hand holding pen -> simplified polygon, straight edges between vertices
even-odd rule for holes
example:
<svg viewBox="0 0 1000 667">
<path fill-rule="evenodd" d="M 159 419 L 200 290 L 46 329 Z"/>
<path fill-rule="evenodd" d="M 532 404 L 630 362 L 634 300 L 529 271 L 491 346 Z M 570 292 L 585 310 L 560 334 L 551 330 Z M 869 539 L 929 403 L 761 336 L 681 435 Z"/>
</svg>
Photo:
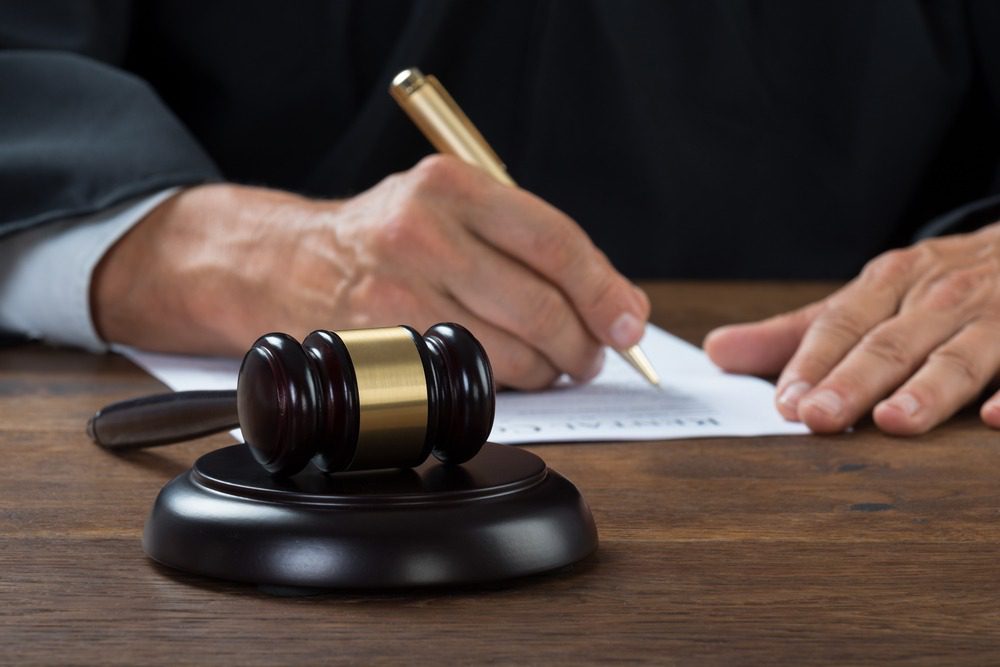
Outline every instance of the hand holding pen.
<svg viewBox="0 0 1000 667">
<path fill-rule="evenodd" d="M 300 340 L 315 329 L 350 329 L 409 324 L 422 331 L 435 322 L 454 321 L 467 325 L 488 351 L 498 384 L 519 389 L 544 388 L 565 372 L 577 380 L 588 380 L 600 370 L 605 345 L 626 349 L 640 340 L 650 308 L 645 295 L 618 273 L 575 222 L 546 202 L 452 156 L 435 155 L 349 199 L 316 200 L 273 189 L 216 183 L 185 188 L 156 207 L 109 251 L 95 271 L 92 286 L 94 319 L 103 339 L 153 350 L 182 353 L 242 355 L 262 331 L 286 331 Z"/>
<path fill-rule="evenodd" d="M 410 68 L 398 73 L 389 89 L 391 94 L 433 145 L 442 153 L 455 156 L 466 163 L 479 167 L 500 183 L 511 186 L 515 185 L 502 162 L 480 133 L 434 76 L 424 76 L 417 68 Z M 606 330 L 592 329 L 596 337 L 611 346 L 652 385 L 659 386 L 659 377 L 640 347 L 634 333 L 636 323 L 632 314 L 625 312 L 617 317 Z M 603 288 L 599 291 L 593 296 L 598 299 L 603 293 Z M 586 294 L 580 294 L 581 301 L 586 301 Z M 543 266 L 540 272 L 545 275 L 546 271 Z M 609 265 L 601 268 L 611 269 Z"/>
</svg>

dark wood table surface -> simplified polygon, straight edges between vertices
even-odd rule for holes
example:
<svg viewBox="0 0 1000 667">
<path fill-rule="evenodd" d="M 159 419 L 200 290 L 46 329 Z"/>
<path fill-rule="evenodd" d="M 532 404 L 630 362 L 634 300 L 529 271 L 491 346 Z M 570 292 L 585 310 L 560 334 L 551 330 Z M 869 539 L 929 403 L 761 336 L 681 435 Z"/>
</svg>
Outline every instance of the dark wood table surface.
<svg viewBox="0 0 1000 667">
<path fill-rule="evenodd" d="M 143 523 L 159 488 L 203 453 L 229 442 L 226 436 L 117 457 L 93 447 L 82 430 L 88 417 L 105 403 L 163 389 L 161 385 L 121 358 L 24 344 L 0 349 L 0 663 L 90 664 L 185 663 L 253 664 L 382 663 L 418 664 L 651 662 L 661 664 L 829 663 L 1000 664 L 1000 435 L 981 426 L 972 410 L 923 438 L 901 439 L 882 436 L 869 423 L 846 435 L 534 446 L 530 448 L 577 485 L 592 508 L 602 540 L 596 556 L 558 573 L 488 587 L 372 594 L 328 593 L 311 597 L 276 597 L 246 586 L 171 572 L 145 558 L 140 542 Z M 651 286 L 657 323 L 695 342 L 716 324 L 773 314 L 827 293 L 833 285 L 668 283 Z"/>
</svg>

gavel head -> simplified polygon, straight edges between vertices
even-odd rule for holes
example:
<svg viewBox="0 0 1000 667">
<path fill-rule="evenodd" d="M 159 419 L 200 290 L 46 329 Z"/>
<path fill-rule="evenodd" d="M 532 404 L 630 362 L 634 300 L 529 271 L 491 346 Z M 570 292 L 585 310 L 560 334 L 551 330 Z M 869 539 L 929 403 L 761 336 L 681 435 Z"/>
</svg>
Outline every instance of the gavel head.
<svg viewBox="0 0 1000 667">
<path fill-rule="evenodd" d="M 417 466 L 432 452 L 442 462 L 459 464 L 477 454 L 493 427 L 495 392 L 490 363 L 480 343 L 462 326 L 449 323 L 434 325 L 422 336 L 407 326 L 337 332 L 317 330 L 300 343 L 286 334 L 274 333 L 260 337 L 243 359 L 238 381 L 237 407 L 244 438 L 257 461 L 271 473 L 292 475 L 311 462 L 326 472 Z"/>
</svg>

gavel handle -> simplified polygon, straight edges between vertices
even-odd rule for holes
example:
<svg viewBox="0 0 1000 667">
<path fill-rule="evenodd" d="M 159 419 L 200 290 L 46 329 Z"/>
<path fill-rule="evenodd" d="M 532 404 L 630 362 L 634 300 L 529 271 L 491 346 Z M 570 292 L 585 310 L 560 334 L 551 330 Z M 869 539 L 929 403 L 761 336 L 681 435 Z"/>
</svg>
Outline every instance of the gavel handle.
<svg viewBox="0 0 1000 667">
<path fill-rule="evenodd" d="M 235 391 L 186 391 L 144 397 L 112 404 L 101 409 L 88 421 L 87 432 L 94 442 L 107 449 L 120 450 L 158 446 L 196 438 L 239 427 Z"/>
</svg>

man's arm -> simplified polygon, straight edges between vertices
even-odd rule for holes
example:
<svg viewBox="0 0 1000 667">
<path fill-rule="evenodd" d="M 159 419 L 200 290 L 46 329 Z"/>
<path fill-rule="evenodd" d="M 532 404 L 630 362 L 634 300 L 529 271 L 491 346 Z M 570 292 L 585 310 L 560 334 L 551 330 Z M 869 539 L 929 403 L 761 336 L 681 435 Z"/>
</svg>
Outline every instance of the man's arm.
<svg viewBox="0 0 1000 667">
<path fill-rule="evenodd" d="M 586 379 L 599 370 L 603 344 L 625 349 L 639 341 L 650 307 L 644 295 L 615 270 L 574 221 L 531 194 L 494 183 L 486 175 L 457 161 L 434 157 L 342 203 L 312 201 L 286 192 L 226 184 L 196 185 L 223 180 L 212 161 L 146 82 L 116 67 L 128 38 L 128 4 L 75 2 L 51 7 L 24 2 L 0 6 L 0 183 L 0 237 L 50 222 L 94 214 L 143 194 L 177 186 L 192 186 L 156 207 L 107 251 L 94 270 L 91 291 L 94 324 L 100 338 L 164 351 L 239 354 L 262 332 L 282 329 L 301 336 L 313 328 L 344 328 L 453 320 L 465 324 L 485 343 L 499 382 L 518 387 L 543 387 L 563 372 Z"/>
<path fill-rule="evenodd" d="M 487 348 L 499 383 L 520 388 L 545 387 L 563 372 L 584 380 L 598 373 L 603 357 L 602 344 L 625 348 L 640 340 L 650 307 L 645 295 L 617 272 L 574 221 L 530 193 L 497 183 L 485 173 L 454 158 L 431 156 L 407 172 L 390 176 L 367 192 L 343 201 L 312 200 L 285 192 L 227 184 L 190 187 L 157 207 L 110 249 L 94 273 L 92 292 L 95 324 L 104 339 L 163 351 L 242 354 L 257 336 L 277 329 L 301 338 L 314 328 L 336 329 L 407 324 L 420 328 L 438 321 L 456 321 L 468 326 Z"/>
</svg>

